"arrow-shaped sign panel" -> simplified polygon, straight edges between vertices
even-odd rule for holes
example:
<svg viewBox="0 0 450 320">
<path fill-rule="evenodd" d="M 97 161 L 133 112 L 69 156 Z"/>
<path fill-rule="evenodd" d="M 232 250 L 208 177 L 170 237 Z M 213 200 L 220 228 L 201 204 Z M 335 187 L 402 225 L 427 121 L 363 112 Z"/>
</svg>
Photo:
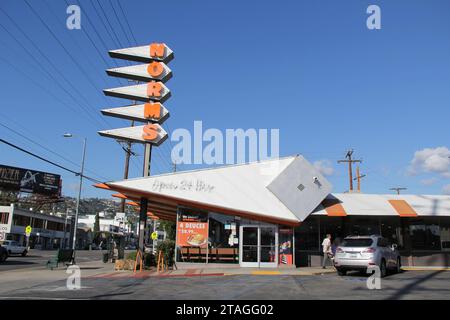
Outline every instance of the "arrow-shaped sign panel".
<svg viewBox="0 0 450 320">
<path fill-rule="evenodd" d="M 170 96 L 170 90 L 161 82 L 154 82 L 154 81 L 146 84 L 142 84 L 116 88 L 108 89 L 103 90 L 105 95 L 133 100 L 137 100 L 147 102 L 151 101 L 162 102 L 166 101 Z"/>
<path fill-rule="evenodd" d="M 149 121 L 161 124 L 169 117 L 169 112 L 162 104 L 155 102 L 157 103 L 150 103 L 134 105 L 127 106 L 107 109 L 101 111 L 103 115 L 126 119 L 146 122 Z"/>
<path fill-rule="evenodd" d="M 168 135 L 166 131 L 158 124 L 149 124 L 147 125 L 130 127 L 99 131 L 98 133 L 102 136 L 113 138 L 118 140 L 122 140 L 143 143 L 149 143 L 153 145 L 158 146 L 167 139 Z"/>
<path fill-rule="evenodd" d="M 168 46 L 163 43 L 154 43 L 144 46 L 135 47 L 113 50 L 109 51 L 109 55 L 114 58 L 124 59 L 127 60 L 148 63 L 152 61 L 161 61 L 166 63 L 173 59 L 173 52 Z"/>
<path fill-rule="evenodd" d="M 106 71 L 108 75 L 118 77 L 140 81 L 150 81 L 155 80 L 165 82 L 172 77 L 172 71 L 168 68 L 166 64 L 162 62 L 155 61 L 149 64 L 144 64 L 108 69 Z"/>
</svg>

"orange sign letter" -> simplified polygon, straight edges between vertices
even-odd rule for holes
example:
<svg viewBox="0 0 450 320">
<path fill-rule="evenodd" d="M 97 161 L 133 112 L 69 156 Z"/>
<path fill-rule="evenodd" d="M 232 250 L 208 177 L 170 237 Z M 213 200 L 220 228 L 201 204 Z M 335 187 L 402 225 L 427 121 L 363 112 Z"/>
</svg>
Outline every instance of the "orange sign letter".
<svg viewBox="0 0 450 320">
<path fill-rule="evenodd" d="M 159 76 L 164 72 L 164 68 L 162 64 L 159 62 L 154 61 L 148 65 L 147 70 L 148 74 L 149 74 L 154 77 L 158 77 Z"/>
<path fill-rule="evenodd" d="M 144 140 L 151 141 L 155 140 L 158 136 L 158 127 L 154 124 L 148 124 L 143 127 L 143 132 L 142 137 Z"/>
<path fill-rule="evenodd" d="M 150 56 L 156 58 L 156 57 L 160 58 L 164 58 L 165 50 L 165 45 L 161 43 L 152 43 L 150 46 Z"/>
<path fill-rule="evenodd" d="M 144 117 L 148 119 L 148 118 L 159 119 L 161 116 L 161 109 L 162 107 L 160 103 L 145 103 L 144 108 Z"/>
<path fill-rule="evenodd" d="M 152 96 L 157 97 L 161 97 L 161 93 L 163 89 L 161 84 L 162 83 L 153 81 L 154 82 L 149 82 L 147 88 L 147 96 L 151 97 Z"/>
</svg>

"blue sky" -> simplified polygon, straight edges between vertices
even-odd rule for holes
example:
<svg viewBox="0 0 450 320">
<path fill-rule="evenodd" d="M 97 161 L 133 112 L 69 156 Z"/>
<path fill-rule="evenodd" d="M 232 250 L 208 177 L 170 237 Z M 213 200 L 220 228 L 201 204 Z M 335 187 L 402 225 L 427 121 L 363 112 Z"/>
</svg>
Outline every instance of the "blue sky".
<svg viewBox="0 0 450 320">
<path fill-rule="evenodd" d="M 251 128 L 280 128 L 280 155 L 302 154 L 312 162 L 320 161 L 337 193 L 348 189 L 347 168 L 336 163 L 348 148 L 355 148 L 354 157 L 364 159 L 360 170 L 366 174 L 362 186 L 365 193 L 389 193 L 392 186 L 407 186 L 409 193 L 440 194 L 450 190 L 449 130 L 450 108 L 450 2 L 446 0 L 400 1 L 260 1 L 120 1 L 137 43 L 143 45 L 158 41 L 167 43 L 175 52 L 175 58 L 169 65 L 175 75 L 167 84 L 173 95 L 165 104 L 171 114 L 164 127 L 171 132 L 178 128 L 193 129 L 194 120 L 202 120 L 204 129 Z M 58 42 L 24 1 L 2 0 L 0 5 L 48 59 L 44 57 L 1 11 L 0 22 L 28 51 L 28 53 L 0 26 L 0 85 L 1 91 L 0 122 L 72 161 L 68 161 L 0 126 L 1 137 L 73 169 L 81 157 L 81 140 L 62 138 L 65 131 L 88 138 L 87 163 L 88 175 L 101 179 L 113 180 L 122 178 L 124 153 L 114 140 L 98 137 L 97 130 L 129 126 L 127 120 L 101 117 L 99 109 L 129 104 L 127 100 L 105 97 L 101 89 L 128 84 L 107 76 L 104 69 L 115 66 L 106 49 L 134 46 L 133 36 L 125 35 L 109 1 L 101 1 L 102 9 L 96 1 L 81 0 L 81 30 L 66 29 L 67 3 L 77 4 L 77 0 L 26 0 L 57 37 Z M 65 195 L 75 195 L 77 180 L 74 176 L 0 144 L 1 163 L 58 173 L 63 176 Z M 171 171 L 170 150 L 174 143 L 167 142 L 153 151 L 152 174 Z M 366 28 L 367 8 L 371 3 L 381 7 L 381 30 L 370 30 Z M 136 144 L 129 177 L 141 176 L 143 149 Z M 89 182 L 82 191 L 85 196 L 108 196 L 105 192 L 91 187 Z M 116 0 L 111 0 L 124 29 L 128 28 Z M 97 13 L 103 18 L 102 8 L 110 23 L 98 18 Z M 182 165 L 179 170 L 193 169 L 188 165 Z M 77 103 L 61 87 L 74 95 Z M 88 34 L 96 45 L 99 53 L 89 40 Z M 72 86 L 66 83 L 60 74 L 70 81 Z M 59 87 L 48 73 L 60 82 Z"/>
</svg>

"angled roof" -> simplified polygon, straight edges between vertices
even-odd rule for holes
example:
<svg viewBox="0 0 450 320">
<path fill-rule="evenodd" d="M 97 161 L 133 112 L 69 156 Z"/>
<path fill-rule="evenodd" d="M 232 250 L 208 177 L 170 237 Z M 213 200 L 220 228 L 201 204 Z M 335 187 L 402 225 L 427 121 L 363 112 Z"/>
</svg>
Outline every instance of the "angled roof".
<svg viewBox="0 0 450 320">
<path fill-rule="evenodd" d="M 402 216 L 406 217 L 425 216 L 450 216 L 450 196 L 440 195 L 420 195 L 402 194 L 398 195 L 388 194 L 374 194 L 352 193 L 332 193 L 313 211 L 313 215 L 343 216 L 349 215 L 380 216 Z"/>
<path fill-rule="evenodd" d="M 167 206 L 171 204 L 193 206 L 211 211 L 216 211 L 225 213 L 258 218 L 264 221 L 291 224 L 297 224 L 309 215 L 326 196 L 331 190 L 331 186 L 321 174 L 301 156 L 288 157 L 244 164 L 172 173 L 105 183 L 108 188 L 117 191 L 131 199 L 148 198 L 150 204 L 154 201 L 163 203 Z M 305 191 L 298 189 L 298 185 L 302 185 Z"/>
</svg>

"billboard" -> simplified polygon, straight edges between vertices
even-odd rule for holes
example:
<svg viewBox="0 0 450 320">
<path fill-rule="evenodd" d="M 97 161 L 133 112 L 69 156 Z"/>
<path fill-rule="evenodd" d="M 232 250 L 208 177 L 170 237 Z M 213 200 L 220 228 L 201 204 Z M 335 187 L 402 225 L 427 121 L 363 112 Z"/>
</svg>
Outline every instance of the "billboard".
<svg viewBox="0 0 450 320">
<path fill-rule="evenodd" d="M 15 167 L 3 165 L 0 165 L 0 188 L 7 190 L 41 194 L 46 195 L 60 195 L 60 175 L 50 173 Z"/>
</svg>

